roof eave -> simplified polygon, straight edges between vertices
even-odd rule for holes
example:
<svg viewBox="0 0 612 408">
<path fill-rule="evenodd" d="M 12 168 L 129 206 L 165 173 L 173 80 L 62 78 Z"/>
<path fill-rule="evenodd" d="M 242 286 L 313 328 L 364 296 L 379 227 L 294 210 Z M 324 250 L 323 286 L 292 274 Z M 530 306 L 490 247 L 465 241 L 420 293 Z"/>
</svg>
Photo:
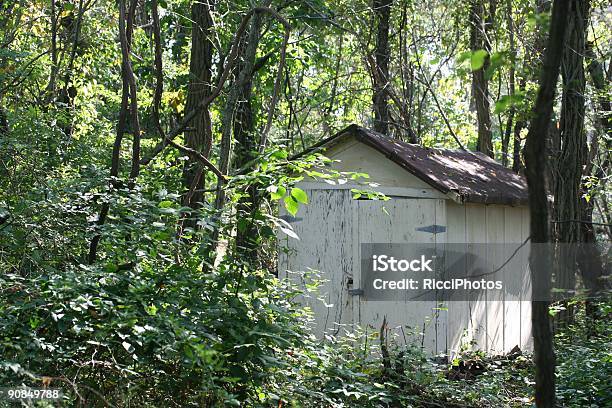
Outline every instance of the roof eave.
<svg viewBox="0 0 612 408">
<path fill-rule="evenodd" d="M 451 200 L 460 204 L 470 203 L 481 204 L 492 204 L 512 206 L 525 206 L 529 204 L 527 198 L 510 197 L 501 195 L 496 195 L 468 194 L 450 189 L 444 185 L 437 182 L 424 172 L 418 168 L 410 165 L 403 160 L 396 154 L 388 151 L 369 136 L 365 129 L 355 124 L 351 124 L 346 128 L 327 138 L 322 140 L 304 151 L 291 157 L 291 159 L 296 159 L 310 153 L 314 153 L 333 146 L 344 141 L 349 137 L 353 137 L 358 141 L 374 149 L 405 170 L 448 197 Z M 492 160 L 487 155 L 480 154 L 490 161 Z"/>
</svg>

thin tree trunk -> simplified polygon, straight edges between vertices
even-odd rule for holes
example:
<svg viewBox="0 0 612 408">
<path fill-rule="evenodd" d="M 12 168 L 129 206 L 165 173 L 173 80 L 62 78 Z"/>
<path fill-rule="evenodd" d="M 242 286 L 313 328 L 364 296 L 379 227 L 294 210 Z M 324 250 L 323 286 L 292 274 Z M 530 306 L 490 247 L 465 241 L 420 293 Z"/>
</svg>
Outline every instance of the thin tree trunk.
<svg viewBox="0 0 612 408">
<path fill-rule="evenodd" d="M 50 4 L 51 14 L 51 45 L 50 49 L 51 57 L 51 65 L 49 81 L 47 88 L 47 91 L 49 100 L 55 97 L 55 91 L 58 68 L 57 36 L 57 28 L 58 14 L 56 10 L 56 0 L 51 0 Z"/>
<path fill-rule="evenodd" d="M 332 125 L 333 119 L 332 114 L 336 100 L 337 94 L 337 89 L 339 80 L 341 65 L 343 58 L 343 47 L 344 35 L 342 32 L 338 41 L 338 48 L 335 67 L 334 76 L 332 83 L 331 93 L 328 106 L 323 110 L 323 126 L 325 134 L 325 137 L 332 135 Z"/>
<path fill-rule="evenodd" d="M 125 38 L 120 37 L 122 44 L 122 51 L 124 63 L 124 70 L 123 75 L 127 76 L 127 81 L 129 85 L 130 93 L 130 109 L 131 129 L 133 137 L 132 150 L 132 158 L 130 174 L 130 183 L 134 183 L 134 179 L 139 175 L 140 167 L 140 142 L 141 136 L 139 120 L 137 94 L 137 85 L 130 58 L 130 54 L 132 41 L 133 29 L 136 7 L 139 0 L 132 0 L 126 21 L 126 34 Z"/>
<path fill-rule="evenodd" d="M 550 243 L 546 181 L 543 176 L 546 170 L 546 141 L 552 114 L 556 84 L 558 79 L 568 12 L 568 0 L 556 0 L 553 5 L 548 43 L 545 51 L 543 65 L 539 81 L 539 88 L 525 147 L 526 175 L 529 188 L 531 239 L 534 244 Z M 534 346 L 535 380 L 535 396 L 536 406 L 540 408 L 555 407 L 555 358 L 551 325 L 549 317 L 549 301 L 534 299 L 532 303 L 532 318 Z M 532 251 L 530 258 L 530 268 L 534 273 L 532 277 L 532 293 L 546 296 L 550 294 L 549 257 L 540 256 Z M 547 275 L 545 276 L 536 276 L 534 272 Z"/>
<path fill-rule="evenodd" d="M 152 31 L 154 43 L 154 62 L 156 81 L 153 99 L 152 114 L 155 125 L 160 136 L 165 137 L 165 133 L 161 124 L 160 113 L 160 108 L 163 91 L 163 67 L 161 31 L 158 7 L 158 0 L 152 0 L 151 4 L 152 10 Z"/>
<path fill-rule="evenodd" d="M 261 20 L 257 14 L 253 19 L 244 57 L 244 65 L 243 69 L 246 74 L 238 84 L 238 96 L 234 116 L 233 129 L 235 143 L 236 141 L 234 167 L 240 169 L 255 158 L 259 148 L 254 131 L 255 120 L 252 103 L 252 87 L 253 83 L 256 52 L 260 40 Z M 248 196 L 241 199 L 237 206 L 237 216 L 247 220 L 246 226 L 237 230 L 236 237 L 236 245 L 237 253 L 243 255 L 244 259 L 254 263 L 257 259 L 256 242 L 256 231 L 251 219 L 252 214 L 258 206 L 258 194 L 253 185 L 248 187 Z"/>
<path fill-rule="evenodd" d="M 126 55 L 123 51 L 124 43 L 128 50 L 130 46 L 129 42 L 131 37 L 127 35 L 126 24 L 127 14 L 124 1 L 119 1 L 119 34 L 122 51 L 122 96 L 114 143 L 111 157 L 110 182 L 111 189 L 121 186 L 117 180 L 119 175 L 121 146 L 124 135 L 126 131 L 128 120 L 128 108 L 130 97 L 130 87 L 128 71 L 129 59 L 126 60 Z M 109 201 L 104 201 L 101 206 L 98 218 L 95 224 L 95 233 L 90 242 L 87 260 L 89 264 L 93 264 L 97 259 L 97 255 L 98 247 L 102 237 L 100 230 L 105 223 L 110 209 L 110 205 Z"/>
<path fill-rule="evenodd" d="M 71 24 L 72 34 L 72 43 L 70 51 L 69 60 L 65 72 L 63 80 L 63 86 L 59 93 L 59 101 L 65 105 L 64 109 L 65 109 L 69 123 L 62 127 L 64 132 L 67 136 L 71 136 L 73 131 L 72 118 L 72 111 L 74 107 L 74 103 L 77 93 L 77 89 L 74 85 L 73 80 L 73 71 L 80 42 L 80 38 L 82 23 L 86 9 L 87 8 L 83 0 L 80 0 L 78 8 L 76 20 Z"/>
<path fill-rule="evenodd" d="M 390 54 L 389 43 L 390 17 L 392 0 L 373 0 L 373 7 L 376 18 L 377 34 L 376 38 L 375 61 L 375 66 L 373 70 L 373 81 L 374 89 L 373 102 L 374 124 L 374 130 L 384 134 L 388 133 L 389 117 L 388 95 Z"/>
<path fill-rule="evenodd" d="M 262 17 L 261 13 L 255 13 L 252 18 L 248 36 L 244 41 L 241 62 L 238 66 L 238 75 L 230 91 L 223 114 L 223 128 L 220 157 L 220 170 L 228 174 L 232 158 L 232 133 L 237 144 L 235 161 L 238 168 L 252 159 L 257 151 L 257 144 L 254 138 L 254 121 L 251 100 L 252 82 L 254 71 L 256 52 L 259 43 Z M 216 212 L 221 212 L 225 204 L 226 196 L 222 181 L 218 181 L 215 205 Z M 236 240 L 239 247 L 244 247 L 245 241 L 245 233 L 251 232 L 242 230 Z M 219 226 L 214 229 L 212 245 L 215 246 L 219 238 Z M 239 216 L 246 217 L 244 213 L 248 211 L 244 202 L 238 209 Z"/>
<path fill-rule="evenodd" d="M 479 69 L 472 71 L 472 90 L 476 108 L 478 127 L 478 133 L 477 150 L 484 153 L 490 157 L 494 156 L 492 141 L 492 126 L 490 110 L 490 95 L 488 85 L 489 80 L 486 76 L 486 72 L 490 64 L 490 59 L 491 45 L 488 33 L 494 18 L 496 2 L 491 0 L 488 12 L 487 14 L 484 5 L 484 0 L 472 0 L 470 11 L 470 45 L 472 52 L 483 50 L 487 52 L 483 65 Z"/>
<path fill-rule="evenodd" d="M 609 84 L 611 79 L 609 74 L 612 72 L 612 67 L 608 72 L 608 76 L 604 71 L 603 67 L 600 61 L 598 61 L 593 51 L 591 44 L 587 44 L 586 55 L 589 59 L 588 70 L 592 84 L 599 94 L 597 99 L 599 106 L 598 116 L 603 132 L 608 136 L 605 138 L 607 150 L 608 149 L 612 148 L 612 116 L 608 113 L 612 111 L 612 102 L 606 95 L 606 84 Z"/>
<path fill-rule="evenodd" d="M 512 98 L 515 94 L 515 75 L 516 53 L 514 37 L 514 26 L 512 14 L 513 9 L 512 6 L 512 0 L 507 0 L 507 27 L 509 39 L 510 54 L 509 81 L 509 94 Z M 513 123 L 515 112 L 514 102 L 512 103 L 509 110 L 506 124 L 505 133 L 502 139 L 502 163 L 504 166 L 508 166 L 509 152 L 509 147 L 510 137 L 512 133 Z"/>
<path fill-rule="evenodd" d="M 523 168 L 522 164 L 521 155 L 521 134 L 522 130 L 526 128 L 527 124 L 524 120 L 518 120 L 515 124 L 513 132 L 513 161 L 512 168 L 515 173 L 520 173 Z"/>
</svg>

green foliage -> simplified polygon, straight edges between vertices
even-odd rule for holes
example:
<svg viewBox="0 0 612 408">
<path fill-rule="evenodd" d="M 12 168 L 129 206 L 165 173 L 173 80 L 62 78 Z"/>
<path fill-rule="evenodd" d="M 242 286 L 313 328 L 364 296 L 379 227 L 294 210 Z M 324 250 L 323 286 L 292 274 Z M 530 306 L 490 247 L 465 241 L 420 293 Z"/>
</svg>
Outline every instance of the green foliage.
<svg viewBox="0 0 612 408">
<path fill-rule="evenodd" d="M 599 301 L 593 305 L 598 317 L 594 318 L 585 316 L 584 309 L 580 308 L 575 323 L 558 334 L 556 340 L 558 349 L 557 354 L 558 363 L 557 368 L 558 388 L 558 396 L 560 403 L 565 406 L 603 407 L 612 405 L 612 385 L 609 380 L 612 376 L 612 329 L 609 322 L 612 315 L 612 305 L 609 300 L 605 302 Z"/>
<path fill-rule="evenodd" d="M 295 344 L 300 339 L 300 312 L 281 299 L 289 297 L 267 273 L 253 273 L 237 287 L 235 281 L 236 268 L 225 264 L 216 273 L 205 275 L 193 264 L 177 265 L 167 261 L 163 267 L 158 260 L 144 258 L 133 269 L 112 264 L 95 267 L 79 266 L 26 278 L 11 272 L 1 278 L 2 341 L 0 347 L 3 358 L 2 384 L 16 385 L 24 381 L 32 385 L 41 384 L 33 378 L 54 377 L 54 385 L 76 389 L 70 396 L 76 399 L 76 390 L 92 407 L 99 398 L 87 390 L 94 389 L 111 401 L 130 401 L 139 406 L 179 405 L 192 406 L 253 399 L 255 391 L 270 381 L 268 374 L 286 365 L 274 356 Z"/>
<path fill-rule="evenodd" d="M 486 59 L 489 56 L 487 51 L 480 49 L 482 50 L 477 50 L 473 52 L 470 58 L 470 65 L 472 70 L 474 71 L 478 70 L 482 68 L 484 64 Z"/>
</svg>

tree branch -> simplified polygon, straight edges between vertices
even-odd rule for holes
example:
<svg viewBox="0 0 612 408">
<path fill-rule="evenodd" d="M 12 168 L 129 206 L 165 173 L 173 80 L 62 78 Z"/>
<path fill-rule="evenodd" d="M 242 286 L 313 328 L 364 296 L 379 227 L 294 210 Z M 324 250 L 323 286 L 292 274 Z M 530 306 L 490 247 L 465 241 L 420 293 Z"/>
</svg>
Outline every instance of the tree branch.
<svg viewBox="0 0 612 408">
<path fill-rule="evenodd" d="M 253 14 L 257 12 L 266 12 L 279 17 L 283 21 L 288 25 L 288 23 L 273 10 L 268 8 L 257 7 L 252 9 L 244 15 L 236 32 L 225 67 L 219 79 L 217 84 L 209 96 L 201 101 L 195 109 L 185 115 L 182 121 L 172 130 L 167 135 L 159 144 L 154 147 L 152 152 L 149 157 L 143 158 L 140 162 L 141 165 L 146 165 L 152 161 L 170 142 L 180 134 L 184 132 L 188 125 L 201 110 L 207 108 L 219 95 L 226 81 L 237 62 L 238 56 L 240 38 L 242 37 Z M 288 36 L 286 33 L 283 50 L 281 54 L 281 61 L 284 65 L 286 44 L 288 40 Z M 277 99 L 273 98 L 274 105 Z"/>
</svg>

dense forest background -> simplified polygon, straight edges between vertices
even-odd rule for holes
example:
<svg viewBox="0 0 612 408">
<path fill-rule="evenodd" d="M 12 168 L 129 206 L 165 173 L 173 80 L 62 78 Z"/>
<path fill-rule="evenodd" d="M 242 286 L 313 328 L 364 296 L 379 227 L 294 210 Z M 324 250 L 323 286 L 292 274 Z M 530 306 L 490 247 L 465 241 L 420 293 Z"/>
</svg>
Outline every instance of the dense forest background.
<svg viewBox="0 0 612 408">
<path fill-rule="evenodd" d="M 317 171 L 327 160 L 318 154 L 291 161 L 290 156 L 353 123 L 423 146 L 479 150 L 528 178 L 531 192 L 541 192 L 541 228 L 532 239 L 564 243 L 609 241 L 612 234 L 610 200 L 612 9 L 607 1 L 548 0 L 375 0 L 369 1 L 13 0 L 0 4 L 0 384 L 54 385 L 65 389 L 67 406 L 532 406 L 535 380 L 538 406 L 553 406 L 555 385 L 548 382 L 555 368 L 552 341 L 557 349 L 557 399 L 562 406 L 604 406 L 612 404 L 609 303 L 600 299 L 606 289 L 604 257 L 596 252 L 586 274 L 570 275 L 571 285 L 587 288 L 592 296 L 542 306 L 538 321 L 547 327 L 554 319 L 554 333 L 537 330 L 544 342 L 536 342 L 536 366 L 528 356 L 488 356 L 466 345 L 462 359 L 446 364 L 427 359 L 418 348 L 388 349 L 381 328 L 317 341 L 308 330 L 309 312 L 293 302 L 297 289 L 275 279 L 276 231 L 294 236 L 291 226 L 276 216 L 280 205 L 293 214 L 309 202 L 306 193 L 293 185 L 303 177 L 356 177 L 360 174 L 323 175 Z M 538 355 L 538 344 L 550 352 Z"/>
</svg>

